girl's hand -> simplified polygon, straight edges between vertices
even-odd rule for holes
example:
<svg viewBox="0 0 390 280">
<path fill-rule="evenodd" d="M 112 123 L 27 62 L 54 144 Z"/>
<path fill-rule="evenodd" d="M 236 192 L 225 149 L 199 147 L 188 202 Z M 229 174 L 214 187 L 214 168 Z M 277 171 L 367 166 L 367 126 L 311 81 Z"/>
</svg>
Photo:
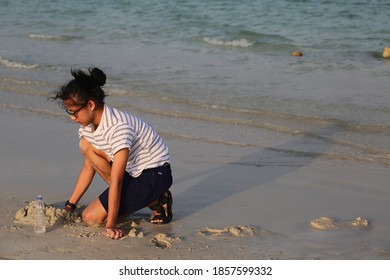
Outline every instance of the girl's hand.
<svg viewBox="0 0 390 280">
<path fill-rule="evenodd" d="M 123 237 L 124 233 L 123 230 L 120 229 L 115 227 L 106 227 L 103 232 L 103 236 L 113 239 L 118 239 L 122 237 Z"/>
</svg>

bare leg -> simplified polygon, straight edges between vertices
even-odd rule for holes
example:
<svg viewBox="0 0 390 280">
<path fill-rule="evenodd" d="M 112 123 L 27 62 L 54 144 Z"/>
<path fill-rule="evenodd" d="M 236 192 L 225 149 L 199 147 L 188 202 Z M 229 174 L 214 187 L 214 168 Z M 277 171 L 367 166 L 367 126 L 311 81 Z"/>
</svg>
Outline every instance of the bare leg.
<svg viewBox="0 0 390 280">
<path fill-rule="evenodd" d="M 91 166 L 102 178 L 110 186 L 111 178 L 111 170 L 110 159 L 104 152 L 97 149 L 87 140 L 83 138 L 80 141 L 80 149 L 82 154 L 88 161 Z M 95 226 L 102 225 L 106 222 L 107 214 L 105 209 L 97 197 L 82 213 L 82 218 L 85 223 L 90 226 Z M 165 215 L 168 216 L 168 204 L 162 205 L 163 211 L 165 211 Z M 150 207 L 159 203 L 158 199 L 147 205 Z M 160 223 L 163 221 L 158 219 L 154 219 L 153 223 Z M 153 215 L 156 216 L 160 214 L 158 211 L 153 211 Z M 168 192 L 163 195 L 168 196 Z"/>
<path fill-rule="evenodd" d="M 105 224 L 107 216 L 107 213 L 105 209 L 98 198 L 88 205 L 86 209 L 82 212 L 82 219 L 85 224 L 89 226 L 100 226 Z"/>
<path fill-rule="evenodd" d="M 83 155 L 89 162 L 94 169 L 102 178 L 109 186 L 111 179 L 111 169 L 110 160 L 108 157 L 104 152 L 97 149 L 87 140 L 83 138 L 83 139 L 80 140 L 80 148 L 81 152 Z"/>
<path fill-rule="evenodd" d="M 110 160 L 104 152 L 97 149 L 89 142 L 84 138 L 80 140 L 80 149 L 82 154 L 92 167 L 102 178 L 110 186 L 111 176 L 111 169 Z M 107 217 L 107 213 L 105 209 L 98 198 L 86 207 L 82 214 L 82 219 L 87 225 L 92 226 L 103 225 L 105 222 Z"/>
</svg>

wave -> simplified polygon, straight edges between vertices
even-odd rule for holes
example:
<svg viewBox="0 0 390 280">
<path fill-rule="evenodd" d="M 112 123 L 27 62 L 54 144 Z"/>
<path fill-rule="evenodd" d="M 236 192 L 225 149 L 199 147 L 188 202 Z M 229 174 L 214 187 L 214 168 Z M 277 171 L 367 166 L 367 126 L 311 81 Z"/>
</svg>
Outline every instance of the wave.
<svg viewBox="0 0 390 280">
<path fill-rule="evenodd" d="M 194 100 L 176 96 L 159 96 L 142 90 L 128 89 L 111 86 L 106 90 L 110 96 L 130 96 L 138 98 L 147 99 L 151 102 L 160 104 L 164 104 L 178 108 L 183 105 L 186 109 L 190 107 L 196 110 L 203 110 L 200 112 L 208 112 L 206 115 L 202 113 L 197 114 L 193 113 L 189 113 L 189 111 L 181 112 L 174 110 L 174 115 L 190 119 L 206 119 L 210 116 L 209 121 L 220 123 L 230 123 L 236 125 L 238 124 L 250 127 L 265 128 L 276 131 L 292 134 L 303 133 L 302 129 L 285 126 L 276 123 L 296 123 L 312 127 L 334 127 L 352 133 L 379 134 L 390 133 L 390 126 L 386 124 L 381 124 L 353 122 L 340 118 L 328 116 L 310 115 L 297 114 L 272 110 L 269 108 L 259 108 L 222 104 L 218 104 L 210 102 Z M 157 112 L 161 112 L 161 114 L 169 114 L 169 112 L 164 110 L 156 110 L 149 108 L 149 113 L 158 114 Z M 353 110 L 368 110 L 367 108 L 356 105 L 350 105 Z M 375 112 L 382 111 L 387 114 L 389 113 L 388 109 L 375 108 Z M 228 113 L 230 117 L 227 119 L 224 113 Z M 221 118 L 216 116 L 221 114 Z M 235 115 L 237 119 L 233 118 Z M 211 113 L 213 116 L 208 115 Z"/>
<path fill-rule="evenodd" d="M 245 148 L 245 147 L 265 149 L 291 156 L 300 157 L 307 157 L 375 163 L 390 165 L 390 150 L 379 143 L 368 143 L 366 138 L 382 137 L 390 132 L 390 126 L 358 123 L 352 123 L 346 120 L 328 117 L 312 116 L 306 116 L 277 112 L 265 109 L 259 109 L 239 108 L 202 102 L 176 97 L 159 97 L 149 93 L 110 88 L 109 92 L 115 96 L 131 96 L 135 98 L 139 98 L 144 102 L 146 98 L 150 101 L 149 106 L 138 105 L 128 103 L 114 104 L 117 106 L 121 106 L 132 111 L 137 111 L 143 114 L 151 114 L 168 118 L 194 121 L 193 123 L 203 123 L 220 125 L 225 127 L 254 129 L 253 131 L 265 130 L 285 135 L 294 139 L 301 139 L 322 145 L 333 146 L 332 151 L 326 152 L 318 152 L 296 147 L 291 149 L 281 150 L 265 146 L 250 140 L 239 141 L 216 138 L 210 135 L 206 136 L 193 135 L 171 132 L 166 132 L 166 136 L 189 141 L 199 141 Z M 158 103 L 158 108 L 151 104 Z M 341 131 L 345 137 L 338 135 Z"/>
<path fill-rule="evenodd" d="M 58 84 L 51 82 L 34 80 L 20 79 L 16 78 L 4 77 L 0 76 L 0 90 L 6 92 L 17 94 L 21 94 L 26 95 L 31 97 L 34 96 L 45 96 L 55 88 L 58 87 Z"/>
<path fill-rule="evenodd" d="M 267 34 L 262 34 L 253 32 L 245 31 L 241 31 L 231 37 L 241 38 L 242 39 L 231 40 L 227 40 L 219 39 L 211 37 L 203 37 L 203 42 L 216 47 L 229 47 L 243 49 L 249 49 L 255 51 L 267 52 L 276 53 L 289 53 L 293 50 L 300 49 L 300 47 L 295 44 L 287 38 L 279 35 Z"/>
<path fill-rule="evenodd" d="M 45 40 L 62 41 L 68 41 L 79 38 L 80 37 L 62 35 L 53 35 L 43 34 L 31 33 L 30 35 L 29 33 L 29 38 L 39 40 Z"/>
<path fill-rule="evenodd" d="M 37 64 L 26 64 L 24 63 L 11 60 L 8 59 L 0 56 L 0 64 L 2 64 L 9 68 L 20 69 L 33 69 L 39 67 L 39 65 Z"/>
<path fill-rule="evenodd" d="M 44 109 L 28 106 L 14 105 L 10 104 L 0 103 L 0 108 L 5 109 L 3 110 L 17 111 L 15 112 L 31 113 L 44 116 L 49 116 L 64 119 L 66 119 L 66 116 L 63 114 L 56 112 L 51 111 Z"/>
<path fill-rule="evenodd" d="M 253 148 L 275 153 L 278 155 L 276 160 L 265 159 L 261 162 L 230 162 L 230 164 L 244 165 L 261 167 L 274 165 L 281 166 L 292 166 L 299 165 L 301 162 L 293 159 L 312 159 L 319 158 L 331 160 L 357 162 L 379 164 L 386 166 L 390 166 L 390 151 L 372 146 L 367 146 L 357 143 L 346 141 L 341 139 L 317 135 L 312 132 L 299 133 L 294 135 L 300 137 L 310 137 L 319 138 L 330 143 L 353 148 L 352 150 L 336 151 L 320 151 L 320 152 L 301 149 L 297 147 L 283 148 L 274 147 L 257 143 L 244 142 L 215 137 L 209 135 L 189 134 L 172 131 L 160 130 L 159 133 L 164 137 L 187 141 L 201 142 L 211 144 L 216 144 L 240 148 Z M 0 108 L 7 110 L 26 113 L 25 112 L 67 120 L 67 116 L 60 112 L 56 112 L 46 108 L 38 108 L 35 106 L 29 106 L 0 103 Z M 229 125 L 237 126 L 228 120 L 214 119 L 209 117 L 201 118 L 198 116 L 191 116 L 181 115 L 172 112 L 170 113 L 148 109 L 137 107 L 138 110 L 145 113 L 162 115 L 174 118 L 192 118 L 197 120 L 201 120 L 209 122 L 218 122 Z M 276 127 L 265 127 L 273 130 Z"/>
<path fill-rule="evenodd" d="M 209 44 L 214 46 L 233 47 L 238 47 L 247 48 L 252 46 L 256 43 L 254 41 L 250 41 L 246 39 L 230 40 L 221 40 L 213 38 L 208 37 L 204 37 L 203 40 L 205 42 Z"/>
<path fill-rule="evenodd" d="M 286 161 L 286 162 L 280 161 L 281 156 L 289 158 L 298 158 L 302 159 L 305 158 L 314 159 L 319 158 L 331 160 L 381 164 L 385 166 L 390 166 L 390 154 L 388 150 L 387 153 L 367 153 L 363 154 L 360 152 L 318 152 L 306 151 L 298 149 L 278 148 L 256 144 L 244 143 L 235 141 L 223 140 L 210 137 L 206 137 L 182 134 L 173 132 L 159 131 L 162 136 L 166 138 L 173 138 L 188 141 L 201 142 L 211 144 L 217 144 L 242 148 L 254 148 L 261 149 L 265 151 L 277 153 L 278 155 L 274 160 L 264 159 L 264 162 L 229 162 L 229 164 L 252 166 L 260 167 L 267 166 L 299 166 L 302 165 L 293 160 Z"/>
<path fill-rule="evenodd" d="M 190 124 L 195 127 L 199 124 L 203 127 L 215 126 L 232 131 L 242 128 L 249 136 L 238 140 L 235 136 L 221 137 L 217 135 L 172 131 L 160 131 L 164 136 L 182 140 L 218 144 L 240 148 L 248 148 L 263 149 L 283 155 L 289 158 L 321 158 L 333 160 L 341 160 L 382 164 L 390 167 L 390 151 L 387 144 L 368 142 L 366 140 L 386 137 L 390 131 L 390 126 L 365 125 L 360 123 L 350 123 L 346 120 L 312 116 L 304 116 L 277 112 L 265 109 L 254 109 L 215 104 L 202 101 L 189 100 L 185 98 L 169 96 L 157 96 L 148 91 L 136 90 L 131 90 L 121 87 L 109 86 L 107 93 L 113 98 L 112 106 L 140 113 Z M 17 99 L 11 99 L 13 104 L 7 104 L 5 100 L 0 103 L 0 108 L 14 111 L 27 112 L 66 119 L 66 115 L 47 108 L 42 108 L 40 99 L 56 86 L 56 83 L 5 77 L 0 77 L 0 89 L 6 92 L 23 94 L 29 96 L 27 104 L 15 95 L 9 95 Z M 250 137 L 267 130 L 281 137 L 295 141 L 299 145 L 283 148 L 276 148 Z M 315 145 L 325 145 L 326 149 L 319 151 L 312 149 Z M 314 145 L 303 146 L 299 143 L 306 141 Z M 132 96 L 132 102 L 128 102 L 128 96 Z M 33 96 L 39 98 L 33 100 Z M 328 147 L 333 147 L 328 151 Z"/>
</svg>

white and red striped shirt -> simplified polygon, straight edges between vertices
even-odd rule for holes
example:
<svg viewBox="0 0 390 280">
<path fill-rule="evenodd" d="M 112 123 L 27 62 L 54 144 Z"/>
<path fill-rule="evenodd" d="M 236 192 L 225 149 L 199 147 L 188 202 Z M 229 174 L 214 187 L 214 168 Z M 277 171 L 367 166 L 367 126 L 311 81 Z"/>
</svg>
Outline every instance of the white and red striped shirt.
<svg viewBox="0 0 390 280">
<path fill-rule="evenodd" d="M 107 105 L 104 105 L 103 115 L 98 127 L 95 131 L 92 124 L 79 127 L 79 135 L 80 139 L 84 137 L 96 148 L 103 151 L 113 160 L 115 153 L 122 149 L 126 148 L 130 150 L 126 170 L 132 177 L 138 177 L 142 172 L 145 169 L 161 166 L 166 162 L 170 162 L 168 147 L 159 135 L 151 126 L 141 119 L 126 112 L 121 111 Z"/>
</svg>

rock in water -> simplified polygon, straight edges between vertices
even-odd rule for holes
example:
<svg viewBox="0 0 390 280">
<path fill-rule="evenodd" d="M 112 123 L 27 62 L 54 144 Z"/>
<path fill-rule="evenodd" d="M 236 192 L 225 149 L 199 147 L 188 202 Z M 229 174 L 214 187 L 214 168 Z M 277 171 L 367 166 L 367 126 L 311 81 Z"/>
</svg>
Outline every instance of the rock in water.
<svg viewBox="0 0 390 280">
<path fill-rule="evenodd" d="M 383 58 L 390 58 L 390 48 L 386 47 L 385 46 L 383 53 Z"/>
<path fill-rule="evenodd" d="M 295 51 L 291 53 L 291 56 L 297 56 L 298 57 L 303 56 L 303 53 L 298 51 Z"/>
</svg>

